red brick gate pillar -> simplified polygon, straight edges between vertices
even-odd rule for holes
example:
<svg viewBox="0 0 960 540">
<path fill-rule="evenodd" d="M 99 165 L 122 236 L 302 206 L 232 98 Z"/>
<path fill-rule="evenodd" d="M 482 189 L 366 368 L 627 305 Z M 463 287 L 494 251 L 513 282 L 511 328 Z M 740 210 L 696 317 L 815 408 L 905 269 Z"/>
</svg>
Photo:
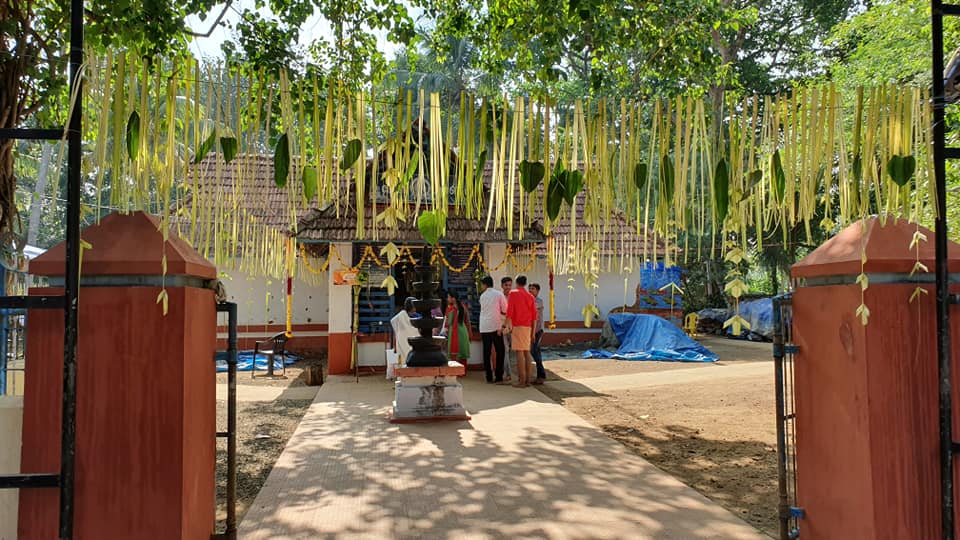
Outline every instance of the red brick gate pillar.
<svg viewBox="0 0 960 540">
<path fill-rule="evenodd" d="M 183 241 L 172 236 L 164 247 L 157 218 L 139 212 L 129 215 L 113 214 L 83 231 L 82 238 L 93 246 L 82 254 L 77 373 L 75 536 L 82 539 L 209 539 L 213 531 L 216 412 L 214 362 L 216 323 L 214 292 L 203 285 L 217 275 L 214 267 Z M 60 310 L 33 310 L 28 313 L 27 364 L 24 404 L 22 472 L 46 473 L 59 471 L 64 316 Z M 58 491 L 52 488 L 21 491 L 18 536 L 23 540 L 55 538 L 58 524 Z M 49 276 L 54 287 L 62 286 L 65 252 L 63 243 L 30 263 L 33 274 Z M 166 286 L 169 310 L 165 317 L 159 304 L 163 253 L 167 258 Z M 30 294 L 57 293 L 48 289 L 33 289 Z"/>
<path fill-rule="evenodd" d="M 918 259 L 916 248 L 909 247 L 918 227 L 889 219 L 884 227 L 876 217 L 851 225 L 794 266 L 791 273 L 798 285 L 793 300 L 793 333 L 799 349 L 795 360 L 796 440 L 798 503 L 807 516 L 799 522 L 803 539 L 939 538 L 940 530 L 938 397 L 935 305 L 933 279 L 934 259 L 933 232 L 919 228 L 929 241 L 919 243 L 919 261 L 929 269 L 910 274 Z M 855 312 L 861 303 L 861 286 L 856 279 L 863 271 L 870 282 L 862 298 L 870 313 L 865 326 Z M 960 245 L 950 244 L 950 272 L 960 272 Z M 918 285 L 928 292 L 909 301 Z M 954 346 L 954 373 L 960 374 L 957 350 Z M 953 318 L 953 329 L 960 327 L 960 317 Z"/>
</svg>

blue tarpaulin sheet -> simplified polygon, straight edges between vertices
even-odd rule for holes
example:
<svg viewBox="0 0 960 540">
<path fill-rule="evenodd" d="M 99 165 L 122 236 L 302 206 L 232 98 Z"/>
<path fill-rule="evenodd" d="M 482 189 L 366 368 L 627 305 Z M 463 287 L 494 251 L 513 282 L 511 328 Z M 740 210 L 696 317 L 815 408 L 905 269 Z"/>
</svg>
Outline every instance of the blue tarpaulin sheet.
<svg viewBox="0 0 960 540">
<path fill-rule="evenodd" d="M 773 333 L 773 307 L 772 298 L 763 298 L 754 300 L 740 302 L 739 311 L 740 316 L 747 321 L 750 326 L 749 332 L 744 332 L 746 338 L 756 337 L 766 339 L 772 339 Z M 732 327 L 727 327 L 727 334 L 732 335 Z"/>
<path fill-rule="evenodd" d="M 702 345 L 687 336 L 680 328 L 666 320 L 655 315 L 639 314 L 611 314 L 607 319 L 621 346 L 615 352 L 593 349 L 589 350 L 584 354 L 584 358 L 610 358 L 626 360 L 651 360 L 697 362 L 714 362 L 718 360 L 718 356 Z"/>
<path fill-rule="evenodd" d="M 240 351 L 238 354 L 238 360 L 237 371 L 251 371 L 253 363 L 254 355 L 253 351 Z M 216 372 L 227 372 L 227 353 L 219 350 L 216 354 Z M 268 366 L 269 356 L 263 353 L 258 353 L 256 359 L 256 369 L 266 371 Z M 300 359 L 296 356 L 287 353 L 285 363 L 289 366 Z M 274 361 L 274 369 L 279 371 L 283 367 L 280 356 L 275 356 Z"/>
</svg>

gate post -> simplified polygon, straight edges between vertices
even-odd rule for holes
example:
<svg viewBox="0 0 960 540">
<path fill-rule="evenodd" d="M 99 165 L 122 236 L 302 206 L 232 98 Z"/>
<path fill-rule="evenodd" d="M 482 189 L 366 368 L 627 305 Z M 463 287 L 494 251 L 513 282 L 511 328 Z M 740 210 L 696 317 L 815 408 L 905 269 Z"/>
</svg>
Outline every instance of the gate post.
<svg viewBox="0 0 960 540">
<path fill-rule="evenodd" d="M 797 503 L 805 512 L 799 528 L 803 539 L 935 538 L 940 536 L 938 393 L 934 275 L 920 267 L 911 275 L 918 261 L 929 269 L 934 267 L 933 243 L 920 241 L 911 249 L 917 231 L 932 240 L 931 231 L 889 217 L 885 225 L 876 217 L 849 226 L 791 268 L 797 287 L 793 299 L 793 333 L 798 350 L 795 359 Z M 960 272 L 960 245 L 950 245 L 950 272 Z M 862 301 L 870 311 L 866 326 L 856 312 Z M 860 274 L 866 275 L 870 285 L 862 292 Z M 909 300 L 918 286 L 925 290 Z"/>
<path fill-rule="evenodd" d="M 113 214 L 83 231 L 82 238 L 92 246 L 83 253 L 80 292 L 76 452 L 75 537 L 94 539 L 209 539 L 214 525 L 214 482 L 216 426 L 214 356 L 216 341 L 216 305 L 208 281 L 216 277 L 216 268 L 173 234 L 164 245 L 158 218 L 140 212 L 127 215 Z M 59 429 L 64 319 L 59 311 L 35 310 L 29 313 L 21 469 L 25 473 L 58 470 L 60 453 Z M 20 539 L 53 538 L 57 535 L 58 492 L 35 489 L 20 492 L 19 533 Z M 31 289 L 30 294 L 56 294 L 62 286 L 65 251 L 62 243 L 31 262 L 31 273 L 49 277 L 51 289 Z M 169 312 L 165 316 L 158 296 L 165 289 Z M 160 260 L 166 254 L 166 275 Z"/>
</svg>

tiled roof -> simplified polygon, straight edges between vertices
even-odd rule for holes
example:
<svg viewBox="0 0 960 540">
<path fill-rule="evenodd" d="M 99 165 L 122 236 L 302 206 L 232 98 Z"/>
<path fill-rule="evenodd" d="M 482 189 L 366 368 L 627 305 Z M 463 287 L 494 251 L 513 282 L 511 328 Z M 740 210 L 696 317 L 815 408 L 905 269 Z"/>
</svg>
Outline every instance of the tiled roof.
<svg viewBox="0 0 960 540">
<path fill-rule="evenodd" d="M 597 218 L 596 229 L 600 234 L 592 237 L 600 236 L 600 250 L 602 255 L 641 254 L 644 250 L 644 239 L 641 232 L 638 236 L 636 224 L 620 211 L 612 211 L 609 220 L 601 216 Z M 551 234 L 554 238 L 568 237 L 571 233 L 570 207 L 564 203 L 557 221 L 552 225 Z M 575 197 L 576 213 L 575 231 L 580 235 L 589 230 L 593 230 L 594 225 L 588 224 L 584 216 L 585 201 L 588 195 L 584 190 Z M 484 182 L 488 189 L 491 185 L 494 169 L 492 161 L 487 161 L 484 171 Z M 544 219 L 543 212 L 543 204 L 536 204 L 535 208 L 536 212 L 533 219 L 542 223 Z M 515 205 L 519 205 L 519 172 L 516 173 L 517 190 L 514 195 Z M 655 244 L 652 237 L 648 235 L 646 244 L 647 250 L 652 252 Z M 543 185 L 542 181 L 534 194 L 539 200 L 543 199 Z M 658 239 L 656 243 L 657 252 L 663 254 L 663 242 Z M 545 246 L 540 246 L 540 254 L 546 254 Z"/>
<path fill-rule="evenodd" d="M 201 194 L 200 200 L 220 199 L 225 202 L 222 206 L 233 205 L 237 210 L 239 219 L 252 218 L 258 222 L 286 232 L 296 223 L 291 218 L 291 213 L 298 217 L 316 206 L 316 200 L 308 202 L 303 200 L 299 166 L 294 159 L 291 164 L 290 180 L 285 188 L 278 188 L 274 182 L 273 157 L 268 155 L 242 154 L 237 156 L 228 164 L 224 163 L 219 154 L 211 154 L 195 167 L 196 177 L 189 178 L 187 182 L 191 189 Z M 192 193 L 183 205 L 189 208 L 197 195 Z"/>
<path fill-rule="evenodd" d="M 275 187 L 272 155 L 239 154 L 230 164 L 225 164 L 219 155 L 211 154 L 195 167 L 196 177 L 188 180 L 191 189 L 203 193 L 205 201 L 214 196 L 237 208 L 241 220 L 248 218 L 289 233 L 295 233 L 302 239 L 336 241 L 355 240 L 356 210 L 342 210 L 339 219 L 334 208 L 318 209 L 315 199 L 308 202 L 303 199 L 300 174 L 296 160 L 292 161 L 290 180 L 285 188 Z M 599 218 L 596 226 L 601 233 L 601 253 L 607 255 L 627 253 L 637 254 L 643 251 L 644 239 L 636 233 L 636 225 L 621 212 L 614 212 L 609 219 Z M 485 221 L 468 220 L 451 215 L 447 223 L 447 241 L 480 242 L 506 242 L 506 232 L 502 226 L 487 232 Z M 395 232 L 381 229 L 379 238 L 400 241 L 421 241 L 413 219 L 409 220 Z M 524 242 L 543 239 L 542 206 L 538 203 L 533 225 L 525 233 Z M 571 230 L 569 208 L 565 207 L 550 233 L 555 237 L 569 236 Z M 594 226 L 586 223 L 583 213 L 587 193 L 581 192 L 576 198 L 577 211 L 576 230 L 581 233 Z M 484 172 L 484 183 L 488 191 L 492 182 L 493 164 L 488 160 Z M 367 237 L 371 236 L 372 225 L 367 206 Z M 519 172 L 514 200 L 519 201 Z M 647 249 L 653 250 L 653 240 L 647 238 Z M 543 199 L 542 183 L 535 195 Z M 662 252 L 662 243 L 658 241 L 657 251 Z M 192 196 L 184 204 L 189 208 Z M 545 254 L 545 246 L 540 246 L 540 251 Z"/>
<path fill-rule="evenodd" d="M 338 218 L 335 207 L 331 206 L 321 210 L 312 210 L 299 221 L 299 232 L 296 236 L 301 240 L 330 241 L 352 241 L 356 239 L 356 231 L 357 213 L 355 209 L 342 209 Z M 441 242 L 452 243 L 508 242 L 506 230 L 502 228 L 487 231 L 484 222 L 478 220 L 449 215 L 446 224 L 446 233 Z M 408 217 L 406 222 L 399 222 L 396 229 L 388 228 L 380 224 L 375 237 L 373 230 L 373 219 L 370 213 L 371 209 L 367 206 L 365 218 L 365 241 L 377 240 L 384 241 L 422 243 L 422 238 L 413 217 Z M 538 223 L 534 223 L 525 229 L 523 242 L 543 243 L 545 239 L 543 231 Z"/>
</svg>

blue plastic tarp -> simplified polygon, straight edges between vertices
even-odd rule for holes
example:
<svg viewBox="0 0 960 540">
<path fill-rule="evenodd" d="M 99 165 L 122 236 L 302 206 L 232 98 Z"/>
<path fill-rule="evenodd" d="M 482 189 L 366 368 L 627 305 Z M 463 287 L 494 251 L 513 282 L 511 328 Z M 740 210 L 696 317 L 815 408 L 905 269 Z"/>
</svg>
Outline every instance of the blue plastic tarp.
<svg viewBox="0 0 960 540">
<path fill-rule="evenodd" d="M 763 298 L 759 299 L 741 302 L 739 308 L 739 315 L 750 324 L 749 332 L 746 337 L 751 338 L 750 334 L 766 339 L 772 339 L 773 333 L 773 307 L 772 298 Z M 732 327 L 727 327 L 727 333 L 732 335 Z"/>
<path fill-rule="evenodd" d="M 238 358 L 237 371 L 251 371 L 253 365 L 254 355 L 253 351 L 239 351 Z M 216 353 L 216 372 L 227 372 L 227 354 L 224 350 Z M 263 353 L 259 353 L 256 357 L 256 369 L 266 371 L 268 366 L 269 356 Z M 291 365 L 300 359 L 297 356 L 286 353 L 285 360 L 286 365 Z M 275 356 L 274 361 L 274 369 L 279 370 L 283 368 L 280 356 Z"/>
<path fill-rule="evenodd" d="M 682 270 L 675 266 L 665 267 L 663 262 L 659 263 L 645 263 L 640 270 L 640 285 L 642 289 L 649 291 L 658 291 L 672 283 L 678 286 L 681 286 Z"/>
<path fill-rule="evenodd" d="M 664 319 L 654 315 L 640 314 L 611 314 L 607 319 L 620 344 L 616 352 L 593 349 L 589 350 L 584 354 L 584 358 L 612 358 L 626 360 L 650 360 L 696 362 L 714 362 L 718 360 L 718 356 L 705 347 L 689 337 L 677 326 Z"/>
</svg>

